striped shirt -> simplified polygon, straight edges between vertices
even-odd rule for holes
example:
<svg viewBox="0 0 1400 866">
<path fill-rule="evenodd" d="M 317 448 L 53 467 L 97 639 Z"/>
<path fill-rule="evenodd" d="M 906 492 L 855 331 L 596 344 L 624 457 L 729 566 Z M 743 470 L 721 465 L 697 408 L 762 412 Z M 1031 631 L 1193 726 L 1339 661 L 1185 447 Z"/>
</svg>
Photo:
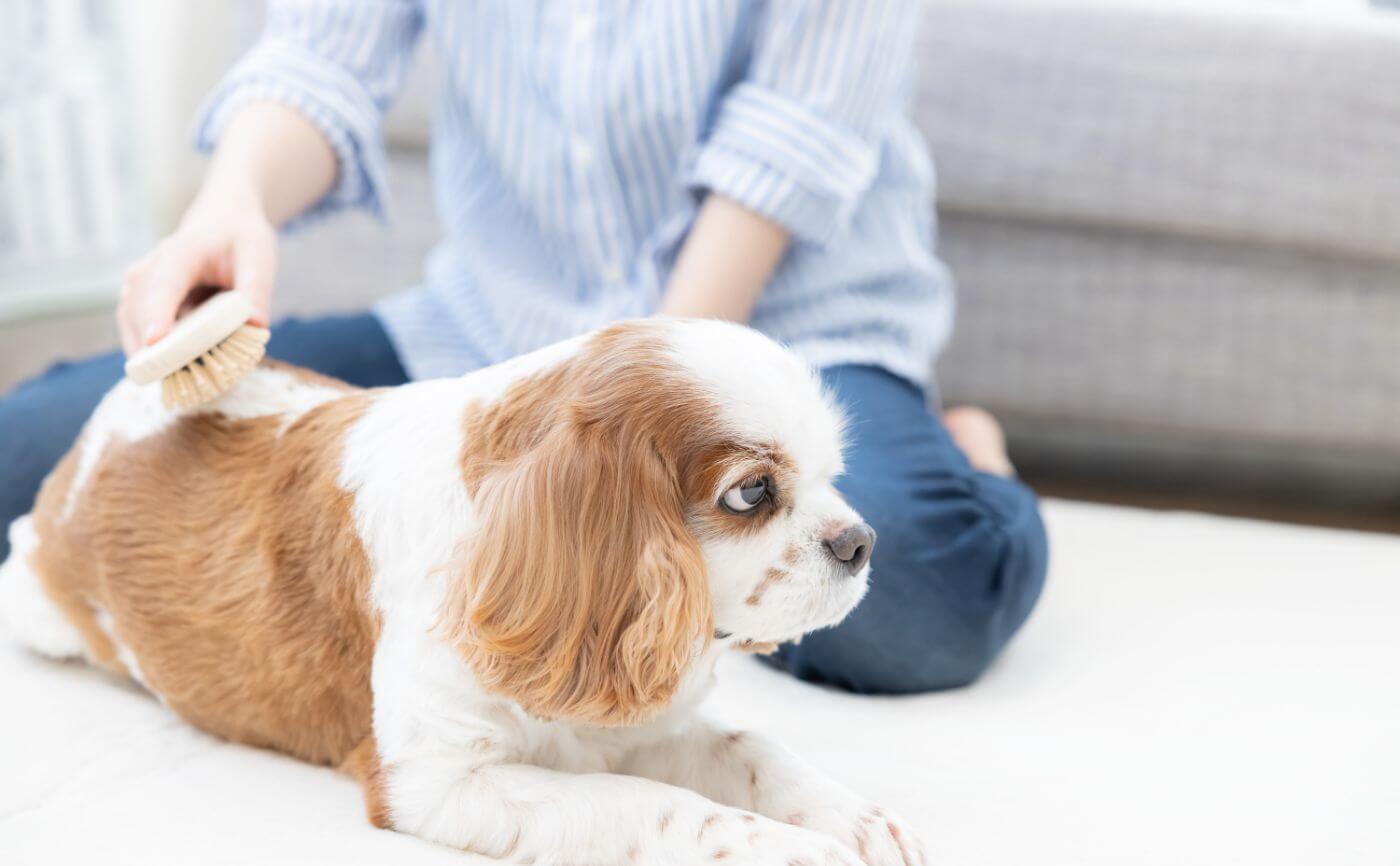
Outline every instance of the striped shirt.
<svg viewBox="0 0 1400 866">
<path fill-rule="evenodd" d="M 384 299 L 375 308 L 410 374 L 417 378 L 457 375 L 622 318 L 649 315 L 659 308 L 670 270 L 706 190 L 724 195 L 786 227 L 793 243 L 759 300 L 750 322 L 818 365 L 872 363 L 923 385 L 953 320 L 951 282 L 933 250 L 932 167 L 923 142 L 907 116 L 918 5 L 914 0 L 555 0 L 270 0 L 264 34 L 213 93 L 198 125 L 198 144 L 208 150 L 236 108 L 253 101 L 276 100 L 302 113 L 323 132 L 340 158 L 335 187 L 301 221 L 348 206 L 386 213 L 386 155 L 380 120 L 397 93 L 419 38 L 431 37 L 445 67 L 432 137 L 432 177 L 443 237 L 426 262 L 423 284 Z"/>
</svg>

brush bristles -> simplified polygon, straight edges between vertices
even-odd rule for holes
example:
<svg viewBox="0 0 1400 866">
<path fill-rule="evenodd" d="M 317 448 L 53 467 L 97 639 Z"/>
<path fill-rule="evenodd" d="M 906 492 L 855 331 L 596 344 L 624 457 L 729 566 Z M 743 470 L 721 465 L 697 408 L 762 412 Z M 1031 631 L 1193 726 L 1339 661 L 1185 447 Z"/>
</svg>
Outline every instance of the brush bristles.
<svg viewBox="0 0 1400 866">
<path fill-rule="evenodd" d="M 264 355 L 264 348 L 270 335 L 267 329 L 245 324 L 228 337 L 193 361 L 162 380 L 162 397 L 164 405 L 170 409 L 188 409 L 211 401 L 225 393 L 240 379 L 258 365 Z"/>
</svg>

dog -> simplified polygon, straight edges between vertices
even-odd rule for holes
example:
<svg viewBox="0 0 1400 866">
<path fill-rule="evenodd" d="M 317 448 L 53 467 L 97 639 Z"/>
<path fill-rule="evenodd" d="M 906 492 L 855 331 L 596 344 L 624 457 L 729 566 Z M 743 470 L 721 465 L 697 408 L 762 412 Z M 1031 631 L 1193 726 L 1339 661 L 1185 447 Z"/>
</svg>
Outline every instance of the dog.
<svg viewBox="0 0 1400 866">
<path fill-rule="evenodd" d="M 11 635 L 48 657 L 81 658 L 135 680 L 190 723 L 220 737 L 344 769 L 361 784 L 371 823 L 509 862 L 916 866 L 926 861 L 921 844 L 905 823 L 812 770 L 760 735 L 719 728 L 696 712 L 722 651 L 763 649 L 839 622 L 865 594 L 874 535 L 832 485 L 843 469 L 841 415 L 808 366 L 753 329 L 712 321 L 657 318 L 629 321 L 457 378 L 368 390 L 268 361 L 211 406 L 181 414 L 161 408 L 158 387 L 118 383 L 42 487 L 34 511 L 11 525 L 12 554 L 0 569 L 0 612 Z"/>
</svg>

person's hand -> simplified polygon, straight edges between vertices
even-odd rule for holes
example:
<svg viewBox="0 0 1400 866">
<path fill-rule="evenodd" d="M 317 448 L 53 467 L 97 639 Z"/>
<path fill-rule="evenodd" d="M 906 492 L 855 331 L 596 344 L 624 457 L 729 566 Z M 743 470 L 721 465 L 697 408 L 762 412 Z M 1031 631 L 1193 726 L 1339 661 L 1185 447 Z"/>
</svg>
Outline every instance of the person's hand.
<svg viewBox="0 0 1400 866">
<path fill-rule="evenodd" d="M 252 323 L 267 327 L 277 261 L 277 230 L 256 202 L 217 194 L 207 188 L 186 214 L 178 228 L 125 270 L 117 318 L 123 349 L 129 356 L 165 336 L 178 317 L 219 289 L 243 293 L 252 304 Z"/>
</svg>

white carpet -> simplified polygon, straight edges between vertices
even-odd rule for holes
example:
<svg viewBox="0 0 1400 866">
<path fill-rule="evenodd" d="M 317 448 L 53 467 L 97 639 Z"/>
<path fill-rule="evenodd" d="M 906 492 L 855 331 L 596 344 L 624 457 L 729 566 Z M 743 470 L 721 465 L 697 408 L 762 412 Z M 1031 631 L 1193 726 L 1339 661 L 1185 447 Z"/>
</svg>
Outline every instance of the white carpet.
<svg viewBox="0 0 1400 866">
<path fill-rule="evenodd" d="M 1197 516 L 1054 503 L 1047 505 L 1055 559 L 1044 599 L 1028 627 L 994 671 L 969 691 L 907 699 L 860 699 L 803 685 L 738 657 L 724 671 L 712 707 L 727 719 L 783 737 L 802 755 L 920 826 L 942 864 L 1400 864 L 1400 539 Z M 145 695 L 83 668 L 41 662 L 5 646 L 0 660 L 0 864 L 408 864 L 484 862 L 365 825 L 356 787 L 338 775 L 268 753 L 224 744 L 190 730 Z"/>
</svg>

